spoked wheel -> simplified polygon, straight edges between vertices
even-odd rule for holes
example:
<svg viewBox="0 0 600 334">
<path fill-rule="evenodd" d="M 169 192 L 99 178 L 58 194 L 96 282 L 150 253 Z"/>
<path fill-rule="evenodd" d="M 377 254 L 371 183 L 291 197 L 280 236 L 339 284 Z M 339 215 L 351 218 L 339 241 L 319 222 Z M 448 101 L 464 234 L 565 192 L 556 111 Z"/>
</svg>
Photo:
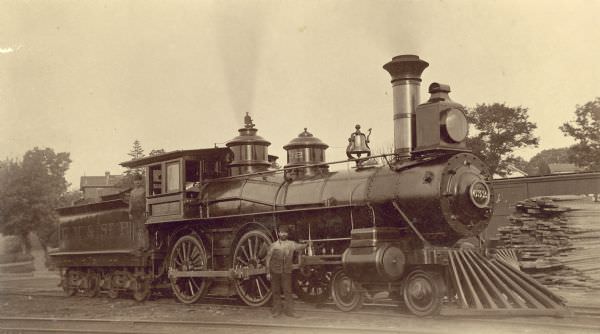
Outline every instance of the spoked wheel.
<svg viewBox="0 0 600 334">
<path fill-rule="evenodd" d="M 310 303 L 323 303 L 330 297 L 330 285 L 332 277 L 332 272 L 317 268 L 305 268 L 294 273 L 294 291 L 300 300 Z"/>
<path fill-rule="evenodd" d="M 108 280 L 108 284 L 106 284 L 107 291 L 108 293 L 108 297 L 112 299 L 115 299 L 119 297 L 120 293 L 121 286 L 124 284 L 122 274 L 121 275 L 119 271 L 111 271 L 113 272 L 107 274 L 105 279 Z"/>
<path fill-rule="evenodd" d="M 116 287 L 112 287 L 109 291 L 108 289 L 108 297 L 112 299 L 115 299 L 119 297 L 120 292 Z"/>
<path fill-rule="evenodd" d="M 93 297 L 97 296 L 100 291 L 100 277 L 98 273 L 92 270 L 90 270 L 85 276 L 84 278 L 85 282 L 85 287 L 83 290 L 83 295 L 87 297 Z"/>
<path fill-rule="evenodd" d="M 436 273 L 422 270 L 415 270 L 406 278 L 403 290 L 403 297 L 405 305 L 412 313 L 420 317 L 426 316 L 439 315 L 441 308 L 441 301 L 445 290 L 443 281 L 440 275 Z"/>
<path fill-rule="evenodd" d="M 67 296 L 72 296 L 76 294 L 78 290 L 78 288 L 77 287 L 81 278 L 80 272 L 74 269 L 67 269 L 66 273 L 65 274 L 65 279 L 63 283 L 63 290 Z"/>
<path fill-rule="evenodd" d="M 271 238 L 265 232 L 258 230 L 254 230 L 248 232 L 241 237 L 235 248 L 233 260 L 233 266 L 235 270 L 254 269 L 266 267 L 265 260 L 269 247 L 272 242 Z M 235 281 L 235 285 L 237 292 L 240 297 L 247 305 L 254 306 L 262 306 L 268 301 L 272 294 L 270 284 L 267 279 L 265 274 L 255 275 L 240 278 Z"/>
<path fill-rule="evenodd" d="M 133 297 L 135 301 L 141 302 L 147 299 L 151 294 L 151 285 L 149 280 L 141 278 L 137 278 L 135 286 L 133 292 Z"/>
<path fill-rule="evenodd" d="M 354 284 L 351 278 L 344 273 L 343 270 L 339 270 L 334 274 L 331 284 L 331 294 L 337 308 L 343 311 L 347 312 L 355 310 L 362 306 L 364 299 L 364 295 L 362 292 L 354 290 Z"/>
<path fill-rule="evenodd" d="M 202 242 L 197 235 L 185 235 L 176 242 L 171 251 L 169 259 L 169 265 L 170 269 L 180 271 L 199 271 L 207 269 L 207 255 Z M 205 279 L 198 277 L 179 277 L 170 279 L 172 291 L 180 302 L 187 304 L 194 303 L 200 299 L 206 290 L 207 285 Z"/>
</svg>

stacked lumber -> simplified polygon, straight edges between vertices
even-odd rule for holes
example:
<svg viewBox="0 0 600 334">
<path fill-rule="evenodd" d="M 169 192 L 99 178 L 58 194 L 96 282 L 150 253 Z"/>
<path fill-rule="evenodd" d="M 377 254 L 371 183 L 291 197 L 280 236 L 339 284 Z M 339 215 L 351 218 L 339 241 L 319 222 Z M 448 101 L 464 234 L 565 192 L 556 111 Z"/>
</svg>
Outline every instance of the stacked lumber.
<svg viewBox="0 0 600 334">
<path fill-rule="evenodd" d="M 551 196 L 553 197 L 533 198 L 517 203 L 514 214 L 509 217 L 509 224 L 498 229 L 499 238 L 504 247 L 515 249 L 522 269 L 544 284 L 555 286 L 600 289 L 600 202 L 594 202 L 592 198 L 584 196 Z"/>
</svg>

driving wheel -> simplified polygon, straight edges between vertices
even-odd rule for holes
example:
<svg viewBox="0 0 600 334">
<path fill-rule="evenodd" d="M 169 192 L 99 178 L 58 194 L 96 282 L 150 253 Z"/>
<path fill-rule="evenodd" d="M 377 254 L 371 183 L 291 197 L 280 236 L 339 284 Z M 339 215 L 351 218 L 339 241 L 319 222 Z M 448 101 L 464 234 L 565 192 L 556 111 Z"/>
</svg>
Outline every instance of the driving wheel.
<svg viewBox="0 0 600 334">
<path fill-rule="evenodd" d="M 198 236 L 194 234 L 184 236 L 177 240 L 171 251 L 169 258 L 169 264 L 170 270 L 183 271 L 199 271 L 207 269 L 207 255 L 202 242 Z M 178 300 L 185 304 L 190 304 L 199 300 L 205 292 L 207 286 L 206 279 L 199 277 L 176 277 L 170 279 L 172 291 Z"/>
<path fill-rule="evenodd" d="M 235 271 L 240 271 L 263 268 L 266 266 L 265 259 L 272 241 L 268 234 L 260 230 L 252 230 L 244 234 L 239 240 L 235 248 L 233 259 L 233 266 Z M 235 286 L 238 294 L 244 303 L 251 306 L 262 306 L 268 301 L 272 294 L 270 284 L 266 277 L 266 274 L 252 275 L 236 279 Z"/>
</svg>

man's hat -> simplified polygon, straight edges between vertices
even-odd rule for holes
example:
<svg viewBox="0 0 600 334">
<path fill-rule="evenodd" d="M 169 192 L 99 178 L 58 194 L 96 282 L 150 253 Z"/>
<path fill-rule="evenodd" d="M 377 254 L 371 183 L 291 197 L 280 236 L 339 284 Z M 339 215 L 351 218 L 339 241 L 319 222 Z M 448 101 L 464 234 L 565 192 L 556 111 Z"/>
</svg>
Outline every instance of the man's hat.
<svg viewBox="0 0 600 334">
<path fill-rule="evenodd" d="M 143 179 L 142 175 L 138 174 L 134 174 L 133 179 L 134 180 L 141 180 Z"/>
<path fill-rule="evenodd" d="M 280 233 L 288 233 L 289 235 L 289 227 L 285 225 L 281 225 L 280 227 L 279 225 L 279 229 L 278 227 Z"/>
</svg>

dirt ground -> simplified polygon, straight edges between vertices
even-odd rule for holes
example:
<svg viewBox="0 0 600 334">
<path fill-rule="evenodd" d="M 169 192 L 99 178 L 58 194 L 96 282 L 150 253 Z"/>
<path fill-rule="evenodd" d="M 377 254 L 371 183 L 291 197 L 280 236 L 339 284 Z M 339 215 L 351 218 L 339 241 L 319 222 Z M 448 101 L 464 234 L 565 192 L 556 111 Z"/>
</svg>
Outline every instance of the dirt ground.
<svg viewBox="0 0 600 334">
<path fill-rule="evenodd" d="M 296 308 L 301 319 L 286 318 L 272 319 L 268 307 L 251 308 L 229 301 L 215 305 L 214 301 L 189 305 L 183 305 L 170 298 L 156 296 L 150 301 L 138 303 L 126 297 L 114 299 L 103 296 L 94 298 L 80 297 L 66 297 L 58 287 L 59 278 L 51 273 L 30 277 L 0 278 L 0 315 L 6 317 L 12 316 L 62 318 L 85 318 L 127 320 L 160 320 L 234 322 L 239 323 L 274 323 L 296 325 L 305 324 L 362 328 L 366 329 L 375 327 L 387 329 L 412 330 L 420 332 L 435 333 L 540 333 L 548 334 L 572 332 L 578 334 L 587 330 L 566 331 L 562 329 L 552 328 L 552 324 L 572 323 L 575 319 L 563 318 L 536 318 L 535 321 L 548 324 L 548 329 L 518 325 L 522 322 L 531 322 L 531 318 L 514 318 L 509 321 L 500 320 L 491 323 L 465 318 L 444 317 L 423 319 L 404 314 L 395 309 L 354 313 L 339 312 L 328 306 L 319 309 L 312 305 L 297 303 Z M 600 306 L 600 296 L 597 292 L 565 290 L 558 292 L 569 301 L 569 305 L 584 306 Z M 577 319 L 577 323 L 587 323 L 600 326 L 600 319 Z"/>
</svg>

